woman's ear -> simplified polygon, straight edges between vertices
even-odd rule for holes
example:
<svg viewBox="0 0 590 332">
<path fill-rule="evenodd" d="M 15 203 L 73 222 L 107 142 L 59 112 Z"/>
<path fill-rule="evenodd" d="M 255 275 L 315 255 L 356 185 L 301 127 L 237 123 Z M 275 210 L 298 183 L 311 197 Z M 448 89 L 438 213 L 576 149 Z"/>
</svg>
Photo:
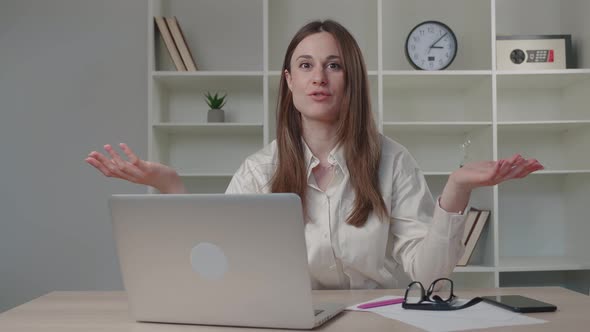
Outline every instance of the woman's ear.
<svg viewBox="0 0 590 332">
<path fill-rule="evenodd" d="M 286 68 L 284 71 L 285 78 L 288 86 L 291 91 L 292 91 L 292 78 L 288 70 Z"/>
</svg>

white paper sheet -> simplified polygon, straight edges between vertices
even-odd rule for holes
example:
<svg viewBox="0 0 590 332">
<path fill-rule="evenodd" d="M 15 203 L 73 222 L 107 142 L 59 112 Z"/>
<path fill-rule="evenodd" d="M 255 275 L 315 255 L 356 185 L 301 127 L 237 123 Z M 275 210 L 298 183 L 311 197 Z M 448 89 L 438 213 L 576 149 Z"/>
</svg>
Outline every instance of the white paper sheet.
<svg viewBox="0 0 590 332">
<path fill-rule="evenodd" d="M 384 296 L 346 308 L 345 310 L 374 312 L 387 318 L 394 319 L 412 325 L 430 332 L 435 332 L 458 331 L 503 326 L 509 326 L 545 323 L 547 321 L 530 317 L 494 306 L 485 302 L 481 302 L 471 307 L 453 311 L 406 310 L 402 308 L 401 304 L 397 304 L 369 309 L 358 309 L 357 306 L 364 303 L 386 300 L 400 297 L 398 296 Z M 469 300 L 461 299 L 456 303 L 459 305 Z"/>
</svg>

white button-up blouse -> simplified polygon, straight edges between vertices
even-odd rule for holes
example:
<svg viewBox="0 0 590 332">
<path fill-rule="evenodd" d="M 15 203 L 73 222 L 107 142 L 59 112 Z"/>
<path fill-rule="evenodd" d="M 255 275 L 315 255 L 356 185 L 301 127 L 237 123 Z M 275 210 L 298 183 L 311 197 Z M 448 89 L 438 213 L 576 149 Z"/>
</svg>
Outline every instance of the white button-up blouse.
<svg viewBox="0 0 590 332">
<path fill-rule="evenodd" d="M 354 204 L 355 193 L 352 187 L 342 148 L 337 147 L 330 152 L 328 161 L 335 167 L 335 175 L 325 192 L 319 189 L 311 170 L 320 163 L 304 142 L 308 184 L 307 191 L 307 219 L 305 231 L 309 268 L 314 289 L 405 288 L 411 280 L 419 280 L 426 288 L 436 278 L 449 276 L 464 251 L 464 246 L 461 242 L 465 220 L 464 213 L 448 213 L 435 203 L 424 177 L 415 160 L 403 145 L 381 135 L 382 151 L 379 172 L 380 191 L 390 215 L 390 220 L 382 222 L 374 212 L 370 214 L 364 226 L 357 227 L 346 224 L 346 219 Z M 238 169 L 226 190 L 227 194 L 246 193 L 269 193 L 271 180 L 278 161 L 277 145 L 275 140 L 260 151 L 248 157 Z"/>
</svg>

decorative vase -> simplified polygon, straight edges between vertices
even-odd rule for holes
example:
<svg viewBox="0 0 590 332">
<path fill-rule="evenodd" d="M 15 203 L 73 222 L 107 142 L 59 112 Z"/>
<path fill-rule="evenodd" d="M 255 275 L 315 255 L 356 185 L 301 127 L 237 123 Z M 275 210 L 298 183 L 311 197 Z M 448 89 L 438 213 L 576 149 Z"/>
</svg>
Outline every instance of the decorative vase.
<svg viewBox="0 0 590 332">
<path fill-rule="evenodd" d="M 208 112 L 207 117 L 207 121 L 210 122 L 224 122 L 224 110 L 222 109 L 210 109 Z"/>
</svg>

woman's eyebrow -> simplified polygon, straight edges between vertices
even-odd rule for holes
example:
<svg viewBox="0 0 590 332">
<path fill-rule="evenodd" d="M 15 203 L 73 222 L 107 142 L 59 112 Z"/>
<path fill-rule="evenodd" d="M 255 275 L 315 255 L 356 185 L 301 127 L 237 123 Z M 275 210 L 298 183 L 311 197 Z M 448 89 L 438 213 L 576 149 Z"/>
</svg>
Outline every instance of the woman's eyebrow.
<svg viewBox="0 0 590 332">
<path fill-rule="evenodd" d="M 298 60 L 302 58 L 304 59 L 308 59 L 310 60 L 314 58 L 310 55 L 301 55 L 295 60 Z M 340 59 L 340 56 L 336 55 L 328 55 L 330 56 L 326 57 L 326 60 Z"/>
</svg>

